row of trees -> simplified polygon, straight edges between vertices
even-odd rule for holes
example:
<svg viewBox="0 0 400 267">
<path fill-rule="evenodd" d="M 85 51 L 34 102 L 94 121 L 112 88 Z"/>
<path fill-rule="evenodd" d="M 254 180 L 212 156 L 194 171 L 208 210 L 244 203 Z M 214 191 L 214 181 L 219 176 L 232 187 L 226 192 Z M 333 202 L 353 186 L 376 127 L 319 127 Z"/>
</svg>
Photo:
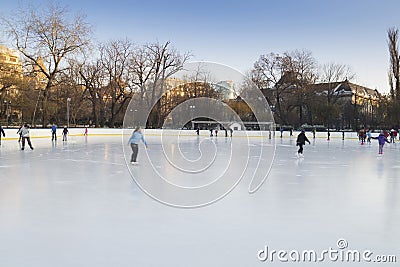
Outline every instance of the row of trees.
<svg viewBox="0 0 400 267">
<path fill-rule="evenodd" d="M 298 126 L 306 123 L 311 124 L 323 124 L 328 127 L 350 127 L 357 128 L 362 126 L 369 127 L 398 127 L 400 118 L 400 60 L 398 42 L 398 29 L 390 28 L 387 33 L 390 59 L 389 70 L 389 78 L 390 94 L 386 95 L 379 94 L 378 99 L 370 100 L 369 105 L 373 107 L 370 111 L 364 112 L 365 106 L 358 104 L 356 95 L 348 101 L 343 101 L 343 92 L 337 91 L 337 86 L 344 81 L 350 81 L 355 78 L 355 74 L 347 64 L 330 63 L 319 66 L 311 52 L 306 50 L 296 50 L 292 52 L 286 52 L 282 54 L 272 53 L 260 56 L 250 72 L 250 77 L 257 87 L 264 91 L 267 100 L 273 108 L 277 122 L 281 124 Z M 325 86 L 318 86 L 318 83 L 325 83 Z"/>
<path fill-rule="evenodd" d="M 54 122 L 59 123 L 66 122 L 68 116 L 73 124 L 91 124 L 97 127 L 107 126 L 112 127 L 120 126 L 128 104 L 134 95 L 145 109 L 152 110 L 147 125 L 157 127 L 162 124 L 163 117 L 159 111 L 163 109 L 163 101 L 158 101 L 165 91 L 164 81 L 182 69 L 191 56 L 188 52 L 180 53 L 169 42 L 138 45 L 129 40 L 113 40 L 98 44 L 92 42 L 92 28 L 81 15 L 72 18 L 65 8 L 51 4 L 48 9 L 41 12 L 34 9 L 18 11 L 18 13 L 2 20 L 3 27 L 14 42 L 16 48 L 23 56 L 22 76 L 21 70 L 0 64 L 0 115 L 1 119 L 25 121 L 43 125 Z M 264 94 L 268 102 L 272 106 L 278 123 L 294 125 L 309 124 L 324 124 L 329 127 L 340 116 L 345 116 L 352 120 L 357 120 L 357 110 L 350 106 L 345 107 L 338 104 L 340 97 L 334 86 L 335 82 L 354 79 L 355 75 L 346 64 L 328 63 L 320 67 L 310 51 L 304 50 L 296 50 L 291 52 L 261 55 L 249 73 L 249 77 Z M 400 70 L 398 40 L 398 29 L 392 28 L 387 31 L 390 59 L 390 67 L 389 76 L 390 94 L 380 98 L 375 120 L 381 124 L 398 125 L 400 110 Z M 311 85 L 317 83 L 328 83 L 333 85 L 321 92 Z"/>
<path fill-rule="evenodd" d="M 255 62 L 254 66 L 250 73 L 252 81 L 264 92 L 269 103 L 273 107 L 278 122 L 287 125 L 300 125 L 306 122 L 312 124 L 315 122 L 328 125 L 332 117 L 337 115 L 339 111 L 337 103 L 339 96 L 333 83 L 336 82 L 353 79 L 355 75 L 347 65 L 335 63 L 329 63 L 320 67 L 310 51 L 304 50 L 296 50 L 292 52 L 286 52 L 282 54 L 271 53 L 266 55 L 261 55 L 259 59 Z M 329 85 L 321 92 L 313 85 L 317 83 L 326 83 Z M 323 95 L 323 101 L 320 100 Z"/>
<path fill-rule="evenodd" d="M 2 72 L 0 94 L 2 99 L 8 98 L 14 108 L 22 113 L 22 120 L 43 125 L 54 122 L 63 122 L 70 114 L 72 123 L 92 124 L 97 127 L 106 125 L 112 127 L 121 125 L 125 110 L 134 93 L 139 94 L 144 104 L 151 106 L 162 93 L 162 85 L 160 90 L 159 81 L 166 79 L 182 69 L 183 65 L 190 57 L 189 53 L 179 53 L 169 42 L 161 43 L 150 43 L 142 45 L 135 45 L 131 40 L 112 40 L 105 43 L 95 44 L 90 41 L 92 33 L 91 28 L 81 16 L 76 16 L 72 21 L 68 20 L 68 12 L 62 7 L 51 5 L 48 10 L 41 13 L 35 10 L 23 11 L 8 19 L 3 19 L 3 23 L 7 32 L 14 42 L 17 49 L 23 56 L 23 75 L 16 69 L 6 72 Z M 150 119 L 157 120 L 157 116 Z M 4 116 L 5 111 L 1 109 Z"/>
</svg>

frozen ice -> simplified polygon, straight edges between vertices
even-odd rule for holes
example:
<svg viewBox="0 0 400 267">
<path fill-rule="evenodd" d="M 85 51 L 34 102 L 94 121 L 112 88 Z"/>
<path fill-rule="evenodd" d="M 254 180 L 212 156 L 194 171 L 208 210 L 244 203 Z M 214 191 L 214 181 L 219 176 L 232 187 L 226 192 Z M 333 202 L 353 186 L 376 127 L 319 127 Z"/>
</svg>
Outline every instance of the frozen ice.
<svg viewBox="0 0 400 267">
<path fill-rule="evenodd" d="M 275 139 L 276 149 L 275 158 L 268 178 L 255 194 L 248 193 L 252 170 L 256 168 L 255 161 L 250 161 L 243 178 L 233 190 L 218 202 L 200 208 L 184 209 L 164 205 L 145 194 L 132 179 L 131 172 L 144 180 L 152 167 L 147 165 L 146 153 L 155 158 L 162 153 L 158 135 L 145 135 L 150 148 L 146 151 L 142 143 L 139 148 L 139 166 L 126 165 L 123 149 L 130 150 L 120 136 L 70 136 L 68 142 L 51 142 L 50 138 L 32 138 L 34 150 L 20 151 L 17 140 L 2 140 L 0 154 L 0 266 L 29 266 L 33 267 L 64 266 L 242 266 L 287 265 L 278 261 L 261 263 L 256 254 L 266 246 L 272 250 L 321 250 L 337 247 L 337 241 L 343 237 L 348 243 L 348 250 L 370 250 L 376 255 L 396 255 L 400 261 L 398 246 L 400 238 L 400 144 L 386 144 L 383 156 L 378 156 L 378 141 L 362 145 L 354 137 L 344 140 L 333 134 L 330 142 L 321 134 L 315 139 L 308 133 L 311 144 L 304 147 L 304 158 L 296 158 L 295 136 L 280 138 L 277 132 Z M 199 156 L 198 141 L 207 147 L 203 152 L 214 149 L 221 153 L 216 158 L 199 164 L 225 165 L 230 142 L 242 142 L 240 137 L 226 138 L 222 135 L 212 141 L 205 132 L 199 138 L 191 131 L 181 141 L 181 152 L 187 159 L 195 161 Z M 165 175 L 176 172 L 161 156 L 153 168 Z M 257 159 L 260 138 L 249 138 L 249 158 Z M 198 178 L 186 180 L 176 176 L 168 176 L 184 186 L 198 185 Z M 332 262 L 326 260 L 317 265 L 365 266 L 365 263 Z M 315 263 L 294 263 L 300 266 L 315 266 Z M 264 146 L 273 145 L 273 141 L 267 139 Z M 214 165 L 208 171 L 214 174 Z M 368 263 L 373 267 L 379 263 Z M 239 154 L 248 152 L 240 149 Z M 212 175 L 203 178 L 211 179 Z"/>
</svg>

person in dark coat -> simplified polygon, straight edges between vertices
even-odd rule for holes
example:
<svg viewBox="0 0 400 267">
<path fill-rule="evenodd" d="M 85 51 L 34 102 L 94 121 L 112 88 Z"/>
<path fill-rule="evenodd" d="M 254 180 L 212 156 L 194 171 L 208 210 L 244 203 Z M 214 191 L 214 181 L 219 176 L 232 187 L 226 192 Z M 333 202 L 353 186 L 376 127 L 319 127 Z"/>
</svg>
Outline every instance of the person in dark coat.
<svg viewBox="0 0 400 267">
<path fill-rule="evenodd" d="M 18 142 L 21 142 L 22 138 L 22 131 L 23 125 L 21 125 L 18 130 L 17 133 L 19 135 L 19 139 Z"/>
<path fill-rule="evenodd" d="M 296 146 L 299 146 L 299 151 L 298 149 L 297 155 L 298 157 L 302 157 L 303 155 L 303 147 L 305 144 L 305 142 L 308 142 L 310 145 L 310 142 L 305 134 L 305 132 L 303 129 L 299 135 L 298 135 L 296 143 Z"/>
<path fill-rule="evenodd" d="M 1 144 L 1 134 L 4 138 L 5 136 L 5 132 L 1 125 L 0 126 L 0 146 Z"/>
<path fill-rule="evenodd" d="M 67 127 L 65 125 L 62 132 L 63 136 L 63 140 L 61 141 L 67 141 L 67 136 L 69 132 Z"/>
</svg>

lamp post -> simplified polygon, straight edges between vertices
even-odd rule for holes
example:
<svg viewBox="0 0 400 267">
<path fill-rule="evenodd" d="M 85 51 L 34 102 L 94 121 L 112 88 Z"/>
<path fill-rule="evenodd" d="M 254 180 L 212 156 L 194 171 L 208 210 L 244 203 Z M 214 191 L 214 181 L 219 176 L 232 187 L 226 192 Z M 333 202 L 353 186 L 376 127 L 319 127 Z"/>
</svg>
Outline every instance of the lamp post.
<svg viewBox="0 0 400 267">
<path fill-rule="evenodd" d="M 192 127 L 194 130 L 194 125 L 193 121 L 195 105 L 190 105 L 189 107 L 191 111 L 191 115 Z"/>
<path fill-rule="evenodd" d="M 70 116 L 69 114 L 71 98 L 67 98 L 67 126 L 69 129 Z"/>
</svg>

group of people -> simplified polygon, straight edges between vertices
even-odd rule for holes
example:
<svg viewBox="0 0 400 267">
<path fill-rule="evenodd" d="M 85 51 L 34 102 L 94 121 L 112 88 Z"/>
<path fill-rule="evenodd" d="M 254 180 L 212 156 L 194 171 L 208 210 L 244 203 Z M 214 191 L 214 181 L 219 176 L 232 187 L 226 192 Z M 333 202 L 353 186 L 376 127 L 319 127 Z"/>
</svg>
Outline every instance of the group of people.
<svg viewBox="0 0 400 267">
<path fill-rule="evenodd" d="M 378 140 L 379 147 L 378 152 L 379 156 L 383 154 L 383 148 L 386 142 L 387 143 L 394 143 L 397 136 L 397 131 L 393 129 L 389 131 L 381 131 L 379 135 L 377 137 L 373 137 L 371 131 L 369 130 L 362 129 L 357 133 L 358 135 L 359 141 L 363 144 L 366 142 L 371 143 L 371 139 Z M 300 146 L 296 154 L 298 158 L 304 157 L 303 156 L 303 147 L 307 141 L 310 145 L 310 142 L 305 134 L 305 130 L 302 130 L 300 134 L 298 136 L 296 142 L 296 146 Z M 390 142 L 388 139 L 389 135 L 390 137 Z"/>
<path fill-rule="evenodd" d="M 25 150 L 25 144 L 27 143 L 31 149 L 31 150 L 35 150 L 34 149 L 31 142 L 30 135 L 30 125 L 25 123 L 18 128 L 17 133 L 19 136 L 18 142 L 21 143 L 21 150 Z M 51 128 L 52 137 L 52 141 L 56 141 L 57 139 L 57 127 L 54 123 Z M 63 141 L 67 141 L 67 136 L 69 132 L 67 127 L 65 126 L 62 131 Z M 5 132 L 1 125 L 0 126 L 0 146 L 1 144 L 1 136 L 5 137 Z M 85 135 L 87 135 L 87 127 L 85 130 Z"/>
<path fill-rule="evenodd" d="M 54 123 L 51 128 L 52 137 L 52 141 L 56 141 L 57 139 L 57 127 Z M 62 141 L 67 141 L 67 137 L 69 132 L 67 127 L 65 125 L 62 131 L 62 135 L 63 139 Z M 85 135 L 87 135 L 87 127 L 85 130 Z"/>
<path fill-rule="evenodd" d="M 215 136 L 213 134 L 214 132 L 216 137 L 218 137 L 218 133 L 220 129 L 220 127 L 218 126 L 214 129 L 215 128 L 211 128 L 209 129 L 210 133 L 210 137 L 211 137 Z M 224 126 L 223 130 L 225 131 L 225 137 L 228 137 L 228 128 L 227 130 Z M 232 137 L 233 131 L 233 129 L 229 128 L 230 136 L 231 137 Z M 200 129 L 198 128 L 196 128 L 196 132 L 198 136 L 199 135 Z"/>
</svg>

